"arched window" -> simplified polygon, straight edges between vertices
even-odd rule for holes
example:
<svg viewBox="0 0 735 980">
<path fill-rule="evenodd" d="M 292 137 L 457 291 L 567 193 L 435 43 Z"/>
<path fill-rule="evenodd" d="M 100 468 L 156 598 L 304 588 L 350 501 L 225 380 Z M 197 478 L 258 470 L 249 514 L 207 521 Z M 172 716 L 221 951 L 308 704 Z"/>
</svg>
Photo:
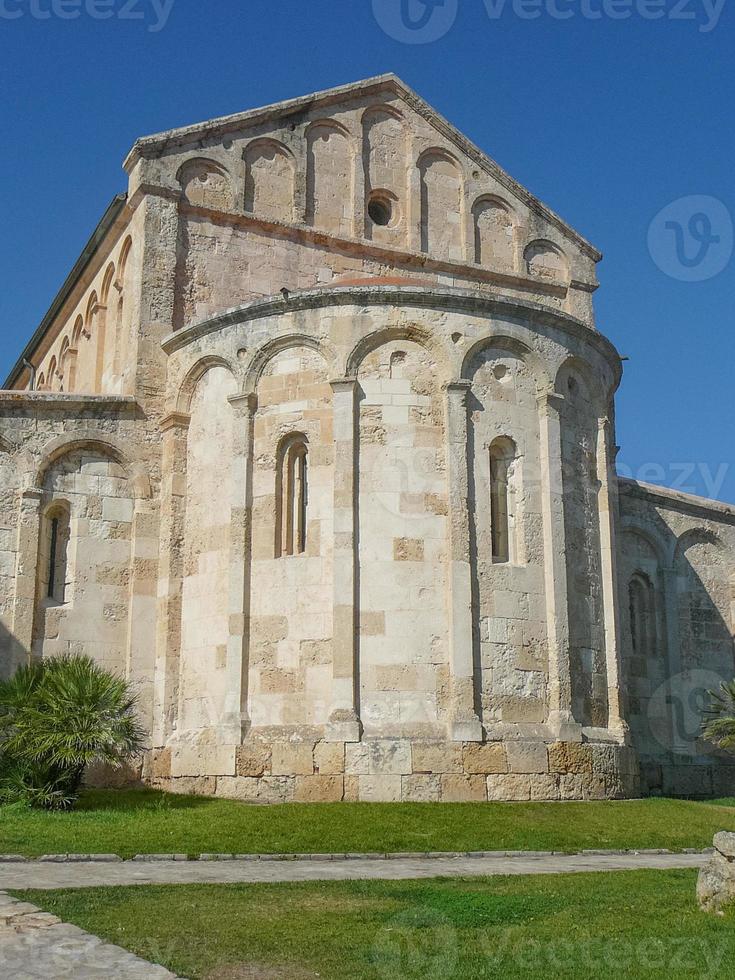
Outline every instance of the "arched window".
<svg viewBox="0 0 735 980">
<path fill-rule="evenodd" d="M 45 530 L 42 548 L 42 557 L 41 570 L 43 587 L 42 598 L 58 604 L 64 604 L 67 600 L 68 570 L 68 550 L 70 534 L 70 516 L 68 506 L 64 503 L 54 503 L 45 514 Z"/>
<path fill-rule="evenodd" d="M 658 638 L 656 604 L 654 587 L 649 578 L 641 573 L 636 573 L 630 580 L 628 591 L 631 635 L 632 646 L 634 655 L 646 659 L 655 656 L 658 644 Z"/>
<path fill-rule="evenodd" d="M 516 447 L 512 440 L 506 437 L 500 437 L 492 443 L 489 450 L 491 499 L 490 498 L 492 561 L 499 563 L 506 563 L 512 561 L 514 557 L 515 494 L 513 484 L 514 466 L 516 455 Z"/>
<path fill-rule="evenodd" d="M 302 554 L 306 551 L 308 498 L 308 441 L 305 435 L 297 433 L 285 437 L 281 442 L 278 455 L 276 535 L 276 557 L 282 556 Z"/>
</svg>

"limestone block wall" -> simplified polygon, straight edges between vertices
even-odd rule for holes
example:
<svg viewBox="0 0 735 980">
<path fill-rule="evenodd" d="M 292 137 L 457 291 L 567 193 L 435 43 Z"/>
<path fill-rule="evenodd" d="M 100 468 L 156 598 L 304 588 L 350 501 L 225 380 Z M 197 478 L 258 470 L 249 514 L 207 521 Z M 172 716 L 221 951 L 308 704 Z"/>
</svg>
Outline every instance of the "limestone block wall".
<svg viewBox="0 0 735 980">
<path fill-rule="evenodd" d="M 626 482 L 621 485 L 620 583 L 624 690 L 633 743 L 640 755 L 644 789 L 654 792 L 699 793 L 730 792 L 735 775 L 732 758 L 713 751 L 700 737 L 702 708 L 708 701 L 707 693 L 735 676 L 735 513 L 730 507 L 658 488 Z"/>
<path fill-rule="evenodd" d="M 184 534 L 183 539 L 183 578 L 181 596 L 181 677 L 179 691 L 178 730 L 183 733 L 207 731 L 224 713 L 228 694 L 226 673 L 229 620 L 228 596 L 233 469 L 231 448 L 233 439 L 233 412 L 227 398 L 237 392 L 231 374 L 223 367 L 215 367 L 199 381 L 193 398 L 187 445 Z"/>
<path fill-rule="evenodd" d="M 357 462 L 359 598 L 360 712 L 366 734 L 386 734 L 396 730 L 428 734 L 444 729 L 448 715 L 447 692 L 448 679 L 447 560 L 447 464 L 443 396 L 436 365 L 424 347 L 404 339 L 388 342 L 368 354 L 359 367 L 359 450 Z"/>
<path fill-rule="evenodd" d="M 471 497 L 474 501 L 470 549 L 475 609 L 474 639 L 481 670 L 481 719 L 488 725 L 500 723 L 541 723 L 547 718 L 548 649 L 544 573 L 544 552 L 540 482 L 540 432 L 535 365 L 524 358 L 524 350 L 516 344 L 489 339 L 486 344 L 478 344 L 464 371 L 470 383 L 468 448 Z M 509 517 L 508 561 L 500 560 L 493 554 L 492 497 L 492 458 L 498 448 L 508 461 Z"/>
<path fill-rule="evenodd" d="M 616 632 L 607 624 L 610 564 L 602 553 L 606 472 L 596 481 L 594 504 L 574 496 L 583 514 L 564 514 L 564 445 L 594 432 L 593 477 L 607 458 L 609 401 L 619 370 L 607 344 L 576 321 L 498 307 L 464 291 L 354 286 L 338 291 L 310 291 L 246 306 L 173 333 L 163 342 L 168 361 L 166 438 L 171 459 L 186 458 L 186 486 L 200 470 L 216 468 L 225 492 L 205 477 L 199 499 L 169 486 L 162 500 L 185 539 L 216 522 L 218 542 L 230 538 L 227 582 L 223 547 L 202 592 L 187 594 L 186 556 L 181 571 L 182 614 L 175 579 L 169 579 L 167 644 L 160 647 L 157 674 L 173 692 L 148 773 L 161 785 L 253 799 L 465 799 L 629 795 L 637 790 L 635 760 L 622 743 L 615 699 L 592 719 L 579 710 L 567 640 L 574 630 L 587 637 L 604 621 L 600 642 L 603 695 L 618 688 Z M 578 526 L 590 531 L 579 542 L 596 577 L 600 605 L 568 600 L 564 540 Z M 507 538 L 498 539 L 496 486 L 503 465 Z M 207 704 L 207 724 L 185 722 L 184 703 Z M 579 401 L 560 393 L 572 377 L 589 385 Z M 197 647 L 186 645 L 187 623 L 202 621 Z M 206 512 L 205 500 L 219 491 L 217 517 Z M 218 460 L 233 460 L 230 490 Z M 182 644 L 172 642 L 180 616 Z M 227 610 L 230 636 L 222 639 Z M 217 442 L 217 461 L 207 447 Z"/>
<path fill-rule="evenodd" d="M 82 652 L 130 679 L 139 694 L 141 720 L 150 731 L 153 725 L 153 681 L 158 563 L 158 518 L 148 473 L 153 470 L 134 399 L 91 396 L 82 400 L 66 394 L 0 392 L 0 495 L 2 499 L 2 577 L 0 581 L 0 670 L 5 676 L 30 658 Z"/>
<path fill-rule="evenodd" d="M 279 352 L 266 364 L 257 386 L 257 407 L 253 430 L 253 529 L 250 578 L 249 715 L 252 726 L 325 725 L 330 711 L 333 617 L 333 495 L 334 449 L 332 417 L 332 395 L 327 364 L 320 352 L 310 347 L 295 347 Z M 289 487 L 289 480 L 300 480 L 299 474 L 290 470 L 289 455 L 296 444 L 305 450 L 307 495 L 304 504 L 306 524 L 299 528 L 298 489 Z"/>
<path fill-rule="evenodd" d="M 231 122 L 219 137 L 214 122 L 204 147 L 195 127 L 175 139 L 163 137 L 139 141 L 127 161 L 130 201 L 143 194 L 178 202 L 176 329 L 252 298 L 367 276 L 416 277 L 430 284 L 440 281 L 484 289 L 493 288 L 571 313 L 593 326 L 591 294 L 596 287 L 595 264 L 600 254 L 520 188 L 423 104 L 412 105 L 389 83 L 370 92 L 358 88 L 340 97 L 306 104 L 298 111 L 279 111 L 279 107 L 243 117 L 241 126 Z"/>
</svg>

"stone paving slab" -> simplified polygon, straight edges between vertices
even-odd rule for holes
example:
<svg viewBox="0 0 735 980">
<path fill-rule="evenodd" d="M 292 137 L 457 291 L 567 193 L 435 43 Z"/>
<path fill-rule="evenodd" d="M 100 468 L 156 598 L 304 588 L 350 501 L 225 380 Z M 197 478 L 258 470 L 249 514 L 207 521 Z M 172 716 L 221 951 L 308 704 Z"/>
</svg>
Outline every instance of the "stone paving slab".
<svg viewBox="0 0 735 980">
<path fill-rule="evenodd" d="M 150 963 L 119 947 L 109 944 L 75 926 L 61 922 L 58 918 L 0 892 L 0 977 L 15 980 L 116 980 L 176 980 L 175 975 L 164 968 Z"/>
<path fill-rule="evenodd" d="M 551 854 L 537 855 L 526 853 L 446 857 L 416 857 L 396 856 L 386 861 L 364 858 L 290 861 L 274 860 L 183 861 L 178 860 L 128 861 L 107 864 L 98 862 L 9 862 L 0 864 L 0 889 L 47 889 L 146 884 L 245 883 L 302 881 L 405 879 L 531 874 L 544 874 L 647 869 L 699 869 L 708 857 L 702 853 L 648 853 L 583 853 L 572 855 Z"/>
</svg>

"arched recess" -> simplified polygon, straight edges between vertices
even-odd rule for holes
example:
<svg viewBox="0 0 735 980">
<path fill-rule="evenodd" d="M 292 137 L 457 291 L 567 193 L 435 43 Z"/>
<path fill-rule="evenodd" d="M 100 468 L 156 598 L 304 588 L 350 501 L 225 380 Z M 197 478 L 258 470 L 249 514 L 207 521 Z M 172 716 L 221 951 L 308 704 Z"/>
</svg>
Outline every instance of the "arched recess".
<svg viewBox="0 0 735 980">
<path fill-rule="evenodd" d="M 358 424 L 358 459 L 355 472 L 357 486 L 359 561 L 358 615 L 360 716 L 367 734 L 414 731 L 437 735 L 448 721 L 441 691 L 449 656 L 448 647 L 447 571 L 448 509 L 445 372 L 419 330 L 404 330 L 404 336 L 397 330 L 387 330 L 364 340 L 349 360 L 357 370 Z M 389 641 L 394 652 L 389 669 L 385 661 L 385 647 Z"/>
<path fill-rule="evenodd" d="M 569 282 L 569 262 L 567 256 L 561 248 L 548 240 L 540 239 L 528 244 L 524 251 L 524 258 L 527 274 L 543 279 L 560 284 Z"/>
<path fill-rule="evenodd" d="M 244 211 L 267 220 L 289 223 L 294 220 L 295 186 L 295 160 L 292 153 L 281 143 L 272 139 L 263 138 L 255 140 L 248 145 L 243 154 L 246 166 Z"/>
<path fill-rule="evenodd" d="M 472 208 L 474 239 L 474 259 L 476 263 L 495 270 L 510 272 L 514 270 L 516 245 L 515 240 L 517 220 L 514 211 L 506 201 L 492 195 L 484 195 L 476 200 Z"/>
<path fill-rule="evenodd" d="M 230 630 L 229 615 L 232 515 L 234 496 L 234 417 L 229 398 L 237 393 L 237 383 L 231 372 L 220 364 L 210 365 L 198 375 L 190 401 L 190 420 L 187 433 L 183 534 L 181 601 L 181 625 L 178 728 L 182 731 L 201 733 L 223 725 L 228 707 L 228 686 L 232 679 L 226 668 Z"/>
<path fill-rule="evenodd" d="M 130 481 L 136 498 L 147 499 L 151 494 L 150 481 L 143 465 L 133 460 L 119 441 L 107 434 L 92 430 L 79 430 L 59 437 L 47 443 L 41 454 L 42 461 L 35 471 L 33 487 L 43 487 L 48 470 L 62 457 L 73 452 L 82 452 L 86 450 L 109 458 L 123 468 L 126 476 Z"/>
<path fill-rule="evenodd" d="M 732 679 L 735 669 L 733 638 L 730 626 L 731 602 L 731 570 L 726 549 L 719 534 L 709 527 L 700 526 L 687 529 L 678 538 L 675 550 L 674 563 L 678 585 L 681 666 L 685 669 L 703 669 L 717 675 L 723 680 Z"/>
<path fill-rule="evenodd" d="M 49 391 L 50 390 L 54 392 L 60 391 L 61 387 L 56 356 L 52 356 L 48 368 Z"/>
<path fill-rule="evenodd" d="M 100 305 L 97 292 L 93 291 L 89 297 L 85 310 L 82 334 L 85 342 L 79 346 L 78 367 L 77 376 L 80 390 L 89 393 L 96 393 L 100 392 L 101 366 L 104 355 L 104 336 L 100 336 Z"/>
<path fill-rule="evenodd" d="M 123 675 L 128 675 L 133 571 L 132 562 L 136 491 L 127 468 L 115 458 L 118 454 L 107 441 L 70 439 L 49 449 L 36 478 L 41 491 L 36 568 L 36 596 L 33 626 L 32 649 L 36 657 L 53 656 L 73 650 L 82 650 L 105 667 Z"/>
<path fill-rule="evenodd" d="M 59 360 L 59 371 L 63 379 L 63 390 L 69 392 L 75 391 L 76 377 L 76 350 L 72 348 L 68 336 L 64 338 L 61 346 Z"/>
<path fill-rule="evenodd" d="M 249 573 L 249 713 L 253 725 L 325 725 L 331 709 L 330 700 L 333 634 L 334 460 L 332 369 L 319 344 L 311 338 L 295 336 L 276 338 L 258 352 L 248 375 L 247 386 L 253 384 L 258 404 L 253 421 L 252 476 L 252 537 Z M 292 504 L 290 527 L 288 501 Z"/>
<path fill-rule="evenodd" d="M 460 164 L 455 157 L 443 149 L 436 148 L 425 151 L 417 162 L 420 180 L 420 216 L 421 250 L 433 258 L 460 261 L 464 260 L 463 225 L 463 177 Z"/>
<path fill-rule="evenodd" d="M 543 546 L 539 533 L 542 507 L 535 480 L 541 466 L 537 390 L 544 380 L 538 376 L 536 355 L 524 344 L 511 336 L 497 336 L 480 339 L 467 353 L 461 375 L 471 383 L 467 398 L 468 425 L 467 456 L 474 659 L 480 682 L 481 717 L 485 723 L 543 722 L 546 716 L 547 628 L 543 615 L 519 601 L 515 610 L 509 605 L 497 608 L 497 593 L 524 595 L 533 592 L 544 566 Z M 506 544 L 499 540 L 497 517 L 505 520 Z"/>
<path fill-rule="evenodd" d="M 566 360 L 557 373 L 555 390 L 563 396 L 560 409 L 563 506 L 566 541 L 567 587 L 573 712 L 575 719 L 583 725 L 605 728 L 608 720 L 608 691 L 603 598 L 602 560 L 599 506 L 598 442 L 600 410 L 599 383 L 595 386 L 585 364 L 573 357 Z"/>
<path fill-rule="evenodd" d="M 306 334 L 293 333 L 275 337 L 261 346 L 254 354 L 248 368 L 242 393 L 254 392 L 270 361 L 282 352 L 291 349 L 305 348 L 317 353 L 330 369 L 335 365 L 336 357 L 334 349 L 331 345 L 323 340 L 318 340 Z"/>
<path fill-rule="evenodd" d="M 444 352 L 430 332 L 419 324 L 406 324 L 393 327 L 382 327 L 367 334 L 358 342 L 347 357 L 345 364 L 344 377 L 357 378 L 362 363 L 373 351 L 393 341 L 409 341 L 424 348 L 436 366 L 438 383 L 446 382 L 449 370 L 448 360 Z"/>
<path fill-rule="evenodd" d="M 322 120 L 313 123 L 307 131 L 307 184 L 306 223 L 339 236 L 351 236 L 353 231 L 354 195 L 354 159 L 355 151 L 352 138 L 344 127 L 332 120 Z"/>
<path fill-rule="evenodd" d="M 209 370 L 220 367 L 234 375 L 234 371 L 231 364 L 223 357 L 216 355 L 207 355 L 196 362 L 187 372 L 179 388 L 176 399 L 176 411 L 180 413 L 189 414 L 191 410 L 192 401 L 196 388 L 200 381 Z"/>
<path fill-rule="evenodd" d="M 185 198 L 190 204 L 215 210 L 231 211 L 235 205 L 231 178 L 227 169 L 216 161 L 205 158 L 195 158 L 184 163 L 180 169 L 177 176 Z"/>
<path fill-rule="evenodd" d="M 113 375 L 117 390 L 124 393 L 131 389 L 127 378 L 134 373 L 135 365 L 134 359 L 135 343 L 132 334 L 132 325 L 129 313 L 130 300 L 128 282 L 131 256 L 133 244 L 131 236 L 127 236 L 120 249 L 117 267 L 117 276 L 114 283 L 113 295 L 108 302 L 108 316 L 113 319 L 114 350 Z"/>
<path fill-rule="evenodd" d="M 368 107 L 362 115 L 363 149 L 363 169 L 365 181 L 365 237 L 376 242 L 397 244 L 406 241 L 407 186 L 407 140 L 405 119 L 399 111 L 387 104 Z M 373 201 L 384 202 L 387 208 L 378 224 L 371 215 L 371 205 Z"/>
</svg>

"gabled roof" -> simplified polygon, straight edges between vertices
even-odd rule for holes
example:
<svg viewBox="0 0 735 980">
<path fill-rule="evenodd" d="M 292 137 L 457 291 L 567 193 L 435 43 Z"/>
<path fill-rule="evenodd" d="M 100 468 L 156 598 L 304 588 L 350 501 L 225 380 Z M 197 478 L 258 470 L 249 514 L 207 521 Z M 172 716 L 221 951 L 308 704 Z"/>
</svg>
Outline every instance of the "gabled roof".
<svg viewBox="0 0 735 980">
<path fill-rule="evenodd" d="M 188 143 L 215 138 L 265 122 L 302 113 L 316 106 L 326 107 L 356 96 L 388 93 L 396 96 L 435 127 L 440 133 L 518 199 L 544 219 L 553 225 L 596 262 L 603 256 L 592 244 L 509 175 L 500 165 L 481 150 L 394 74 L 389 73 L 259 108 L 144 137 L 136 141 L 124 163 L 128 173 L 140 158 L 160 156 L 168 150 L 183 147 Z"/>
</svg>

